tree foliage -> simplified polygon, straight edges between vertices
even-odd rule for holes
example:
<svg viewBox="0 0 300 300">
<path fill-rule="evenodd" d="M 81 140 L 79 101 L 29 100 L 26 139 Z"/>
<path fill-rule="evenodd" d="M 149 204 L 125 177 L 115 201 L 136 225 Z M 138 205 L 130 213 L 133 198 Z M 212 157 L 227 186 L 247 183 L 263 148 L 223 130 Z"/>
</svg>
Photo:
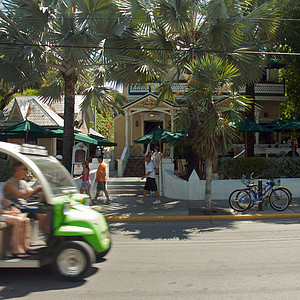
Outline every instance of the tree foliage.
<svg viewBox="0 0 300 300">
<path fill-rule="evenodd" d="M 106 86 L 105 82 L 113 80 L 133 83 L 150 79 L 161 69 L 156 62 L 145 59 L 145 52 L 141 51 L 141 46 L 132 27 L 128 25 L 126 18 L 119 13 L 118 8 L 113 1 L 100 0 L 80 1 L 46 0 L 3 0 L 4 9 L 0 13 L 0 50 L 2 56 L 0 60 L 0 79 L 18 89 L 26 87 L 42 86 L 41 95 L 46 102 L 59 101 L 64 94 L 64 123 L 63 150 L 64 164 L 70 171 L 71 165 L 71 151 L 74 141 L 74 112 L 75 94 L 80 81 L 85 88 L 82 92 L 85 98 L 83 108 L 92 105 L 97 106 L 99 110 L 109 107 L 113 110 L 120 108 L 121 97 L 117 92 Z M 52 80 L 43 81 L 50 75 Z"/>
<path fill-rule="evenodd" d="M 274 47 L 277 50 L 288 53 L 300 53 L 300 38 L 299 34 L 300 30 L 300 5 L 299 1 L 285 0 L 276 0 L 275 2 L 281 19 L 282 19 L 278 28 L 276 36 L 276 43 Z M 300 57 L 291 55 L 283 55 L 278 58 L 285 64 L 284 68 L 280 70 L 280 75 L 285 81 L 286 91 L 288 99 L 284 102 L 282 104 L 281 116 L 285 119 L 298 118 L 300 117 L 300 87 L 299 83 L 300 79 Z"/>
</svg>

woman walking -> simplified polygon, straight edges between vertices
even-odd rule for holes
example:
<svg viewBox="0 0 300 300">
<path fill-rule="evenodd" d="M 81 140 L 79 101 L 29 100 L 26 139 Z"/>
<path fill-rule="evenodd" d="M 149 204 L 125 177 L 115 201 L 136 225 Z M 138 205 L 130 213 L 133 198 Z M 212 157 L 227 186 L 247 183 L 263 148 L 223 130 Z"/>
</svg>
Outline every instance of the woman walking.
<svg viewBox="0 0 300 300">
<path fill-rule="evenodd" d="M 90 206 L 92 203 L 91 204 L 91 199 L 92 199 L 90 194 L 91 182 L 89 173 L 90 173 L 89 163 L 86 161 L 82 163 L 83 170 L 82 175 L 82 181 L 80 189 L 80 193 L 82 193 L 86 192 L 90 199 Z"/>
</svg>

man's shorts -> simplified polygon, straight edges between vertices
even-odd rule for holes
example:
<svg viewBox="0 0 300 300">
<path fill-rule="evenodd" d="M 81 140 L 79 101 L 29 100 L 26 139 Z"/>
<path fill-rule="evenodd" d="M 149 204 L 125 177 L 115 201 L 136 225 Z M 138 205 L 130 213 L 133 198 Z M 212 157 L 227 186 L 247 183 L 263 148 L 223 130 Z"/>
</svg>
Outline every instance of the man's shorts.
<svg viewBox="0 0 300 300">
<path fill-rule="evenodd" d="M 103 191 L 106 190 L 106 182 L 100 181 L 98 181 L 97 184 L 97 189 L 98 191 L 103 190 Z"/>
<path fill-rule="evenodd" d="M 20 206 L 18 207 L 22 213 L 28 213 L 28 217 L 34 219 L 36 219 L 36 215 L 34 214 L 38 213 L 39 209 L 39 207 L 35 206 Z"/>
<path fill-rule="evenodd" d="M 153 178 L 147 177 L 146 179 L 146 183 L 144 189 L 144 190 L 151 191 L 157 191 L 157 187 L 156 183 L 155 178 Z"/>
</svg>

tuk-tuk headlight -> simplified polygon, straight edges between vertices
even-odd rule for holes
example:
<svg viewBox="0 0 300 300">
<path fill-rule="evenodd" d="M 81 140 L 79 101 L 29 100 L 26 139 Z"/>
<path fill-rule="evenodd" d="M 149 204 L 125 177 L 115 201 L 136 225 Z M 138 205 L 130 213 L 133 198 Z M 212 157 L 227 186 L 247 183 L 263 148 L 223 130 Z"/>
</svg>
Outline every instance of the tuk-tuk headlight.
<svg viewBox="0 0 300 300">
<path fill-rule="evenodd" d="M 63 215 L 65 216 L 66 214 L 67 216 L 70 210 L 71 204 L 70 206 L 70 201 L 68 200 L 64 200 L 63 211 Z"/>
<path fill-rule="evenodd" d="M 106 230 L 102 232 L 102 242 L 106 244 L 109 240 L 109 234 L 108 230 Z"/>
</svg>

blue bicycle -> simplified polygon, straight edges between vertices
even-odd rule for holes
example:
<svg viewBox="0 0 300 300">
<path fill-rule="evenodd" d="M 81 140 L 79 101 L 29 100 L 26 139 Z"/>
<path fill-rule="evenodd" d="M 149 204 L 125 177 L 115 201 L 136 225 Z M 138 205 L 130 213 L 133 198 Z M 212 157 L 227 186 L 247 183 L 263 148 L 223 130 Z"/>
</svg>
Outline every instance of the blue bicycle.
<svg viewBox="0 0 300 300">
<path fill-rule="evenodd" d="M 252 181 L 245 182 L 245 178 L 242 179 L 242 182 L 246 184 L 247 188 L 242 189 L 238 189 L 232 192 L 229 198 L 229 203 L 231 208 L 238 212 L 244 211 L 251 207 L 257 203 L 265 202 L 266 205 L 270 204 L 270 205 L 274 210 L 281 211 L 285 210 L 289 205 L 291 201 L 291 192 L 285 187 L 273 187 L 280 184 L 280 180 L 276 181 L 270 178 L 260 190 L 258 186 L 253 182 L 252 173 L 251 176 Z"/>
</svg>

